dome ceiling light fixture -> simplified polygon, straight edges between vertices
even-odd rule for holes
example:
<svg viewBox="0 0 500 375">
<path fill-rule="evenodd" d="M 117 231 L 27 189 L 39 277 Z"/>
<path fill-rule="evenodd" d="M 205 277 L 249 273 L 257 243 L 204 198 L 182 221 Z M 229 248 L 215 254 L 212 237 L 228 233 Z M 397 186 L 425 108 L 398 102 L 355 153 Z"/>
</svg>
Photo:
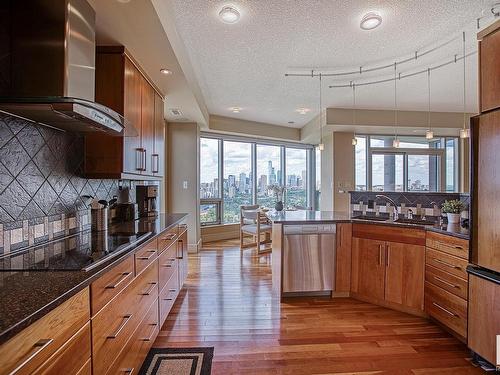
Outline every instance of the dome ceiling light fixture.
<svg viewBox="0 0 500 375">
<path fill-rule="evenodd" d="M 309 111 L 310 113 L 310 109 L 308 108 L 300 108 L 296 109 L 296 111 L 297 112 L 302 115 L 306 115 Z"/>
<path fill-rule="evenodd" d="M 365 14 L 361 20 L 360 24 L 360 28 L 364 30 L 371 30 L 377 28 L 382 23 L 382 19 L 381 15 L 377 12 L 372 11 Z"/>
<path fill-rule="evenodd" d="M 161 68 L 160 71 L 162 74 L 167 75 L 172 75 L 172 71 L 168 69 L 165 68 Z"/>
<path fill-rule="evenodd" d="M 240 14 L 238 10 L 231 6 L 225 6 L 220 10 L 219 15 L 220 19 L 225 23 L 229 24 L 233 24 L 238 22 L 240 18 Z"/>
<path fill-rule="evenodd" d="M 234 113 L 240 113 L 242 108 L 240 107 L 234 106 L 236 107 L 231 107 L 230 110 Z"/>
</svg>

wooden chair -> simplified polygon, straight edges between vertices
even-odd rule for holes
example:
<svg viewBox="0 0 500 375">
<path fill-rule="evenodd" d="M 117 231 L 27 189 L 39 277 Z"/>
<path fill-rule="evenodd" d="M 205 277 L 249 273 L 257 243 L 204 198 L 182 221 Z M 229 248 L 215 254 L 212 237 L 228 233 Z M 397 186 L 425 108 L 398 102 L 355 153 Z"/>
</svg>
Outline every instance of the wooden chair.
<svg viewBox="0 0 500 375">
<path fill-rule="evenodd" d="M 250 247 L 257 247 L 258 253 L 269 251 L 270 249 L 261 250 L 260 245 L 263 244 L 270 243 L 271 241 L 272 226 L 266 216 L 260 211 L 260 207 L 257 205 L 249 205 L 247 206 L 240 206 L 240 248 L 242 249 Z M 252 243 L 245 244 L 244 239 L 245 235 L 250 235 L 253 239 Z M 265 236 L 264 240 L 260 239 L 263 233 Z"/>
</svg>

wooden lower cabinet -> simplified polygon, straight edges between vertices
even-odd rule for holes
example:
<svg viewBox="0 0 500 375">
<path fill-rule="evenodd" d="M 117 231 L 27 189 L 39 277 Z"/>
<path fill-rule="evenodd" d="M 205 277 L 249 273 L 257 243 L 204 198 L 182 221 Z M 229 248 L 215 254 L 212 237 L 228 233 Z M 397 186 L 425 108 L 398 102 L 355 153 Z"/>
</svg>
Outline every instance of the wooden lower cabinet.
<svg viewBox="0 0 500 375">
<path fill-rule="evenodd" d="M 159 300 L 159 308 L 160 326 L 162 326 L 166 319 L 179 293 L 178 269 L 175 267 L 174 272 L 163 288 L 160 292 L 158 300 Z"/>
<path fill-rule="evenodd" d="M 32 374 L 42 366 L 48 371 L 44 363 L 52 357 L 57 358 L 56 352 L 63 356 L 64 349 L 62 349 L 90 319 L 90 306 L 89 289 L 85 288 L 40 319 L 0 346 L 0 355 L 1 361 L 0 374 Z M 82 356 L 85 360 L 86 356 L 84 347 Z"/>
<path fill-rule="evenodd" d="M 151 304 L 158 296 L 158 272 L 157 261 L 155 261 L 137 277 L 109 304 L 100 311 L 97 315 L 92 318 L 92 342 L 93 374 L 95 375 L 107 373 L 112 363 L 123 347 L 142 319 L 148 308 Z"/>
<path fill-rule="evenodd" d="M 334 294 L 340 295 L 339 294 L 343 293 L 347 296 L 351 289 L 351 262 L 352 228 L 352 223 L 339 223 L 337 226 L 336 248 L 335 271 L 335 286 Z"/>
<path fill-rule="evenodd" d="M 469 278 L 469 306 L 468 329 L 468 346 L 475 352 L 493 364 L 496 364 L 496 353 L 497 337 L 500 333 L 500 285 L 471 274 Z"/>
<path fill-rule="evenodd" d="M 390 242 L 386 242 L 386 249 L 385 300 L 387 301 L 423 311 L 424 307 L 424 285 L 425 263 L 425 247 L 418 245 L 413 245 Z"/>
<path fill-rule="evenodd" d="M 381 241 L 355 237 L 352 241 L 352 271 L 351 275 L 352 279 L 351 283 L 353 292 L 357 293 L 357 295 L 382 300 L 384 299 L 385 275 L 385 242 Z"/>
<path fill-rule="evenodd" d="M 408 229 L 403 233 L 400 228 L 395 229 L 383 226 L 360 224 L 353 224 L 352 234 L 365 237 L 352 237 L 351 282 L 351 291 L 355 297 L 405 311 L 422 315 L 424 308 L 425 242 L 425 231 Z M 389 241 L 383 241 L 385 231 L 388 238 L 397 239 L 403 242 Z"/>
<path fill-rule="evenodd" d="M 138 326 L 108 372 L 110 374 L 137 374 L 147 354 L 159 332 L 158 300 L 156 298 L 149 308 L 144 318 Z"/>
<path fill-rule="evenodd" d="M 77 375 L 92 375 L 92 365 L 90 357 L 85 364 L 82 367 L 76 374 Z"/>
<path fill-rule="evenodd" d="M 90 360 L 91 352 L 91 335 L 90 322 L 87 323 L 51 357 L 40 367 L 32 373 L 34 374 L 41 375 L 77 374 Z"/>
</svg>

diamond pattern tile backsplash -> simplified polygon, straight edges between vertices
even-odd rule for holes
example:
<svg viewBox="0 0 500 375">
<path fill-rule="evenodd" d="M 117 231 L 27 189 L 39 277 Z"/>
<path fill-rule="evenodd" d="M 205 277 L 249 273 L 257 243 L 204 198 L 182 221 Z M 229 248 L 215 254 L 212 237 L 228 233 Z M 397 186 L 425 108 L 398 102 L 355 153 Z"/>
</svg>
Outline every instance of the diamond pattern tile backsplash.
<svg viewBox="0 0 500 375">
<path fill-rule="evenodd" d="M 0 113 L 0 254 L 18 249 L 45 239 L 70 232 L 85 229 L 89 226 L 89 212 L 80 197 L 84 195 L 91 195 L 99 199 L 110 199 L 115 195 L 119 196 L 120 201 L 135 200 L 135 181 L 122 181 L 123 188 L 119 190 L 117 180 L 99 179 L 87 179 L 82 177 L 83 165 L 83 136 L 55 130 Z"/>
</svg>

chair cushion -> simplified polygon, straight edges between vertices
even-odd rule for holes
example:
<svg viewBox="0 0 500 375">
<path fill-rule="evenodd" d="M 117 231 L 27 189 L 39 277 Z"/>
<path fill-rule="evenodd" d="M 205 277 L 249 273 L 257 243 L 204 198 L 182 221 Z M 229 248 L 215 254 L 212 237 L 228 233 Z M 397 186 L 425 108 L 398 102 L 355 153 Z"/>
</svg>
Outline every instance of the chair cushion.
<svg viewBox="0 0 500 375">
<path fill-rule="evenodd" d="M 241 227 L 241 231 L 247 233 L 256 234 L 257 230 L 257 225 L 253 224 L 251 225 L 242 225 Z M 272 229 L 271 225 L 263 224 L 264 225 L 260 225 L 260 231 L 263 232 L 267 232 L 272 230 Z"/>
</svg>

